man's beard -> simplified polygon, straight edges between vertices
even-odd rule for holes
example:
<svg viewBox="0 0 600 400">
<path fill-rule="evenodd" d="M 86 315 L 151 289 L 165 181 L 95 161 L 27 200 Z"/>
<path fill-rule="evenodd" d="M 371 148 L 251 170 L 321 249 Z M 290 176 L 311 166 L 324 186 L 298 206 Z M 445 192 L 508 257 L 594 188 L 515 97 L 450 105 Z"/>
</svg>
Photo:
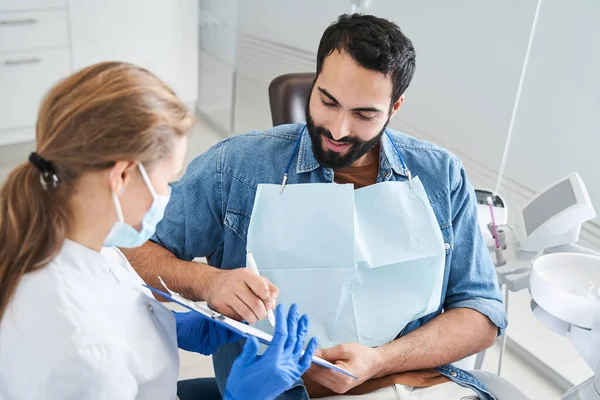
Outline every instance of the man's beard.
<svg viewBox="0 0 600 400">
<path fill-rule="evenodd" d="M 320 126 L 316 126 L 310 114 L 309 108 L 307 103 L 306 116 L 307 129 L 312 141 L 312 148 L 315 158 L 320 165 L 325 168 L 338 169 L 347 168 L 374 148 L 379 143 L 384 132 L 389 122 L 389 117 L 380 132 L 373 138 L 367 141 L 363 141 L 357 138 L 351 137 L 345 137 L 338 140 L 334 140 L 330 131 Z M 325 148 L 321 138 L 323 136 L 337 143 L 352 143 L 348 151 L 343 153 L 338 153 Z"/>
</svg>

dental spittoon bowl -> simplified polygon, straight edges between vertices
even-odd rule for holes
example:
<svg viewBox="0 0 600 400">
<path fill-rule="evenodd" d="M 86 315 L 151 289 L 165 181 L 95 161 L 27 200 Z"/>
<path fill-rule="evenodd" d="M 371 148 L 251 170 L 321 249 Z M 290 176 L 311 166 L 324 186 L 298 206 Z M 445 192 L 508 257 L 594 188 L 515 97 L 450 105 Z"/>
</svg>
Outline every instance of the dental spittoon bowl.
<svg viewBox="0 0 600 400">
<path fill-rule="evenodd" d="M 530 290 L 533 300 L 546 311 L 556 317 L 575 326 L 587 329 L 591 329 L 596 311 L 600 305 L 600 257 L 592 255 L 573 253 L 555 253 L 540 256 L 534 261 L 530 276 Z"/>
</svg>

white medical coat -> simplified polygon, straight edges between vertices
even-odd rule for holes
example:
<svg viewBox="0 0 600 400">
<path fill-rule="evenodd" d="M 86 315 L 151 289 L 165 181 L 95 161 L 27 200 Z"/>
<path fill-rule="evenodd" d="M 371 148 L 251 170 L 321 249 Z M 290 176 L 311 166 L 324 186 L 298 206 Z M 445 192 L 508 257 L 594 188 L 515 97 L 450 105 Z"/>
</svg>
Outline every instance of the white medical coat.
<svg viewBox="0 0 600 400">
<path fill-rule="evenodd" d="M 23 276 L 0 324 L 0 399 L 74 399 L 175 399 L 179 364 L 178 358 L 175 321 L 170 311 L 155 300 L 147 289 L 140 286 L 144 283 L 117 249 L 106 249 L 99 253 L 67 240 L 57 257 L 46 268 Z"/>
</svg>

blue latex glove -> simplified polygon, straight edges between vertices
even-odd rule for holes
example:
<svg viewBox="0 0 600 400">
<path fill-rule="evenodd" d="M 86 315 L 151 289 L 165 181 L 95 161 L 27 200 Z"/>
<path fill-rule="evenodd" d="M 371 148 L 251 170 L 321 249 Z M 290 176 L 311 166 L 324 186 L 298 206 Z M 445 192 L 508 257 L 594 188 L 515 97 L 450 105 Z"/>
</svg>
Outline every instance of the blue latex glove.
<svg viewBox="0 0 600 400">
<path fill-rule="evenodd" d="M 314 338 L 309 342 L 305 354 L 301 357 L 308 328 L 308 318 L 305 314 L 299 320 L 298 315 L 298 308 L 295 304 L 290 307 L 287 322 L 282 305 L 277 305 L 276 310 L 276 324 L 274 338 L 265 353 L 261 356 L 257 356 L 258 342 L 253 336 L 248 338 L 242 353 L 233 364 L 227 382 L 224 400 L 260 399 L 265 400 L 273 399 L 292 387 L 298 380 L 310 367 L 317 344 Z"/>
<path fill-rule="evenodd" d="M 183 350 L 200 353 L 206 355 L 211 355 L 222 345 L 235 342 L 242 338 L 241 336 L 217 324 L 212 321 L 202 317 L 198 313 L 192 312 L 179 313 L 173 311 L 176 319 L 177 337 L 178 347 Z"/>
</svg>

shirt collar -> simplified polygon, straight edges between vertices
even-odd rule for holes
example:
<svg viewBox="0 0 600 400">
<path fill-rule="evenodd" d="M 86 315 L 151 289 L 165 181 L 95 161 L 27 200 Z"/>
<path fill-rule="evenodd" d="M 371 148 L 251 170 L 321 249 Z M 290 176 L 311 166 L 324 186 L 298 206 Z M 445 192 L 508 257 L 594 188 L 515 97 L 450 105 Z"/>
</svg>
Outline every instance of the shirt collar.
<svg viewBox="0 0 600 400">
<path fill-rule="evenodd" d="M 386 173 L 391 170 L 400 175 L 407 176 L 408 171 L 404 168 L 388 134 L 383 134 L 381 141 L 379 162 L 380 164 L 380 170 Z M 313 171 L 319 168 L 320 166 L 315 157 L 312 148 L 312 141 L 305 124 L 300 134 L 302 135 L 299 147 L 299 152 L 296 171 L 299 174 Z"/>
<path fill-rule="evenodd" d="M 408 169 L 400 159 L 401 155 L 399 154 L 400 150 L 396 150 L 397 148 L 397 144 L 392 143 L 392 139 L 390 135 L 386 132 L 382 137 L 380 149 L 380 169 L 383 171 L 387 171 L 391 169 L 396 173 L 403 176 L 408 177 Z"/>
<path fill-rule="evenodd" d="M 110 269 L 106 260 L 101 253 L 86 247 L 78 243 L 68 239 L 65 239 L 63 246 L 57 257 L 61 261 L 69 265 L 74 269 L 95 275 L 105 275 L 109 273 Z"/>
<path fill-rule="evenodd" d="M 320 167 L 320 166 L 315 157 L 312 148 L 312 141 L 305 124 L 301 132 L 301 140 L 300 144 L 296 171 L 298 174 L 303 173 L 310 172 Z"/>
</svg>

